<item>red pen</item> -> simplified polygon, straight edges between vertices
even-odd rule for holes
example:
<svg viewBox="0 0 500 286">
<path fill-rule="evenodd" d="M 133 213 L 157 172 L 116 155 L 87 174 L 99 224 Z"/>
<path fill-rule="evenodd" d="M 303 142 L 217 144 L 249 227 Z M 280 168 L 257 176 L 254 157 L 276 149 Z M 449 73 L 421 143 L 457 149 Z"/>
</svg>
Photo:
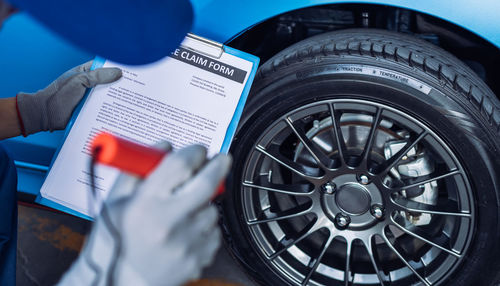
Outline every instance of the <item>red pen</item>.
<svg viewBox="0 0 500 286">
<path fill-rule="evenodd" d="M 91 147 L 92 153 L 98 163 L 114 167 L 119 169 L 124 172 L 137 175 L 143 178 L 147 176 L 161 161 L 164 156 L 168 154 L 167 152 L 151 147 L 149 147 L 117 137 L 108 133 L 99 133 L 93 140 Z M 217 196 L 221 194 L 225 191 L 224 183 L 221 183 L 218 188 L 214 196 Z"/>
</svg>

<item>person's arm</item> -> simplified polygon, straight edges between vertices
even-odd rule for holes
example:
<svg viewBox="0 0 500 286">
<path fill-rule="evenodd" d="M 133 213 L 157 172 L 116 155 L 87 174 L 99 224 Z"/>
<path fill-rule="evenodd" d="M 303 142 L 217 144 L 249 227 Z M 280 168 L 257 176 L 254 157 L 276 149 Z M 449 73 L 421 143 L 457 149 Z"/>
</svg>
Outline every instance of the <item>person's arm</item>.
<svg viewBox="0 0 500 286">
<path fill-rule="evenodd" d="M 42 131 L 47 131 L 60 130 L 65 128 L 71 116 L 71 114 L 86 92 L 87 88 L 91 88 L 99 84 L 111 83 L 117 80 L 121 77 L 121 70 L 117 68 L 99 68 L 94 70 L 90 70 L 93 61 L 91 61 L 74 68 L 66 72 L 44 89 L 33 93 L 25 93 L 21 92 L 15 97 L 0 99 L 0 140 L 3 139 L 20 135 L 27 136 Z"/>
<path fill-rule="evenodd" d="M 70 269 L 63 277 L 57 286 L 112 285 L 157 285 L 180 286 L 192 279 L 198 278 L 203 268 L 211 262 L 220 243 L 221 233 L 217 226 L 218 214 L 215 206 L 208 204 L 217 187 L 229 171 L 231 160 L 229 155 L 219 154 L 206 163 L 206 148 L 199 146 L 190 146 L 168 155 L 145 180 L 141 180 L 134 176 L 123 174 L 118 178 L 104 203 L 100 214 L 96 219 L 91 232 L 79 257 Z"/>
<path fill-rule="evenodd" d="M 17 112 L 16 101 L 15 96 L 10 98 L 6 98 L 0 99 L 0 140 L 3 139 L 17 136 L 21 135 L 21 127 Z"/>
</svg>

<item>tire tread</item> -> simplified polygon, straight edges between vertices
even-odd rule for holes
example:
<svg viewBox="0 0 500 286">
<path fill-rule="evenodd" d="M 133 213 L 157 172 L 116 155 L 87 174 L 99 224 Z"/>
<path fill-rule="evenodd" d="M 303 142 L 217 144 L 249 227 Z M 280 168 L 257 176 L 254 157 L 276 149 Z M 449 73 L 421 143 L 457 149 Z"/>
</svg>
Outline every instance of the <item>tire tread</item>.
<svg viewBox="0 0 500 286">
<path fill-rule="evenodd" d="M 481 114 L 483 119 L 488 123 L 496 135 L 500 135 L 500 107 L 497 100 L 489 88 L 483 83 L 473 79 L 474 72 L 453 56 L 443 51 L 436 57 L 425 51 L 425 45 L 429 44 L 423 41 L 419 46 L 419 40 L 404 36 L 396 38 L 393 34 L 380 30 L 375 30 L 374 34 L 367 36 L 362 34 L 363 30 L 354 29 L 337 32 L 345 34 L 345 38 L 334 42 L 330 40 L 321 40 L 317 37 L 311 38 L 298 53 L 287 54 L 287 49 L 279 53 L 260 68 L 255 80 L 257 82 L 263 80 L 272 73 L 307 60 L 312 60 L 317 57 L 354 55 L 367 56 L 374 58 L 381 58 L 417 69 L 429 75 L 458 94 L 465 100 L 469 102 L 471 107 Z"/>
</svg>

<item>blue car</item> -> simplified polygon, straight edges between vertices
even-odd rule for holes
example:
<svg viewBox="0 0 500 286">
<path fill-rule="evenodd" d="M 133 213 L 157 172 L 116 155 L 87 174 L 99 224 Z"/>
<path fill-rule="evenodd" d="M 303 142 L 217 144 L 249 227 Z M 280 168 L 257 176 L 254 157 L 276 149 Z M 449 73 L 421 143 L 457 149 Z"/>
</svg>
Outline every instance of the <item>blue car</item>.
<svg viewBox="0 0 500 286">
<path fill-rule="evenodd" d="M 262 63 L 257 74 L 231 149 L 234 159 L 233 170 L 227 181 L 226 197 L 219 202 L 226 245 L 245 269 L 262 285 L 496 285 L 500 264 L 499 246 L 500 223 L 500 112 L 498 70 L 500 66 L 500 1 L 425 0 L 415 1 L 392 0 L 362 1 L 313 0 L 262 1 L 192 0 L 196 18 L 192 32 L 260 57 Z M 64 71 L 94 57 L 59 38 L 24 14 L 12 18 L 0 33 L 0 52 L 2 96 L 11 96 L 20 91 L 33 91 L 44 87 Z M 18 167 L 20 196 L 28 200 L 37 193 L 56 149 L 61 143 L 63 131 L 10 139 L 5 142 Z"/>
</svg>

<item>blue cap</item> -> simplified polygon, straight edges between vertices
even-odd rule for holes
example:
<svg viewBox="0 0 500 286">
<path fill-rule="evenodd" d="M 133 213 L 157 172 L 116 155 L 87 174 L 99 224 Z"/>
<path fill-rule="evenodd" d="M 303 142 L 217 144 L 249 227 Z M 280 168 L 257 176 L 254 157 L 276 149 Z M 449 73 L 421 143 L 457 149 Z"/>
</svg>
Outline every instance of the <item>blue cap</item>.
<svg viewBox="0 0 500 286">
<path fill-rule="evenodd" d="M 15 7 L 28 13 L 33 17 L 66 39 L 87 51 L 119 63 L 134 65 L 151 63 L 165 57 L 178 46 L 191 27 L 193 16 L 192 6 L 189 0 L 54 0 L 6 0 Z"/>
</svg>

